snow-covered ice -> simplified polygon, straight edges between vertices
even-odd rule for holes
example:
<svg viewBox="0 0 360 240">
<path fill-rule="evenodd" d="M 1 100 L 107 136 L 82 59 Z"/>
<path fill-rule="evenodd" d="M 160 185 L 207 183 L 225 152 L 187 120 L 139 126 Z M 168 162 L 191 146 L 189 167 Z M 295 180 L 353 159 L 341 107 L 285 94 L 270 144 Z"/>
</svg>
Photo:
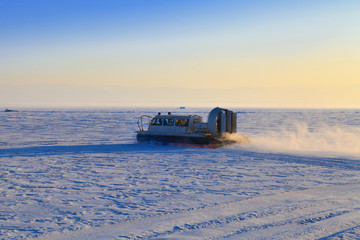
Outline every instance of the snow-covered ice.
<svg viewBox="0 0 360 240">
<path fill-rule="evenodd" d="M 216 149 L 147 145 L 140 145 L 135 142 L 136 118 L 142 114 L 155 115 L 158 111 L 196 113 L 206 118 L 209 109 L 156 109 L 152 108 L 122 109 L 22 109 L 18 112 L 0 112 L 0 239 L 27 239 L 31 238 L 48 239 L 151 239 L 355 239 L 360 237 L 360 112 L 356 110 L 235 109 L 238 113 L 238 132 L 253 140 L 247 145 L 234 145 Z"/>
</svg>

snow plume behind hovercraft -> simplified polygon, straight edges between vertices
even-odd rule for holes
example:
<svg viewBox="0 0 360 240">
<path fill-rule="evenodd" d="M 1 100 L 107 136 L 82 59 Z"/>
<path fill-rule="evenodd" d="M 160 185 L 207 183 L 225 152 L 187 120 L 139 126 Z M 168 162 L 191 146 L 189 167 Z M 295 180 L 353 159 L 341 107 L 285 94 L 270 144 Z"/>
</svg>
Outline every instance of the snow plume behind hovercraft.
<svg viewBox="0 0 360 240">
<path fill-rule="evenodd" d="M 290 129 L 281 129 L 264 132 L 252 135 L 249 144 L 234 145 L 235 148 L 239 148 L 241 150 L 247 150 L 259 152 L 304 155 L 316 156 L 339 157 L 350 157 L 356 159 L 360 158 L 360 128 L 355 126 L 346 128 L 339 126 L 320 126 L 314 129 L 310 128 L 308 124 L 304 122 L 293 122 L 293 127 Z M 236 138 L 232 133 L 229 137 Z M 238 137 L 240 142 L 242 137 Z"/>
</svg>

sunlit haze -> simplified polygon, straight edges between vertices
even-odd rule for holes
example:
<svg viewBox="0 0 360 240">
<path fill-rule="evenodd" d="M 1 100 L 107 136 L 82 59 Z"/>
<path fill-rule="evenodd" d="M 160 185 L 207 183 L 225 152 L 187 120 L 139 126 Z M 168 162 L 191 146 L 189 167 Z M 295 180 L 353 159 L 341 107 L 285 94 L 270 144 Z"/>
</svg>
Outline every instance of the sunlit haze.
<svg viewBox="0 0 360 240">
<path fill-rule="evenodd" d="M 45 106 L 190 106 L 285 107 L 318 108 L 360 108 L 360 1 L 322 1 L 209 1 L 121 0 L 89 1 L 1 0 L 0 8 L 0 107 Z"/>
</svg>

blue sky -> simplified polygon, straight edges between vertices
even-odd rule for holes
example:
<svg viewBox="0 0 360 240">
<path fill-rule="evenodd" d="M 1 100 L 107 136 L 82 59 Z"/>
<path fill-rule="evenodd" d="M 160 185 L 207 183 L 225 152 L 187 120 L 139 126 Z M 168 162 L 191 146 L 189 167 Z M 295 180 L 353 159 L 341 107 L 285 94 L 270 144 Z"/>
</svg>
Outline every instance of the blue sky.
<svg viewBox="0 0 360 240">
<path fill-rule="evenodd" d="M 260 94 L 267 88 L 275 93 L 265 98 L 242 95 L 236 103 L 236 99 L 224 104 L 244 106 L 277 107 L 360 107 L 360 98 L 346 93 L 347 89 L 360 89 L 358 64 L 360 49 L 360 1 L 164 1 L 16 1 L 0 0 L 0 50 L 0 86 L 7 89 L 1 101 L 9 105 L 41 105 L 45 102 L 51 105 L 93 105 L 108 98 L 105 92 L 109 88 L 132 92 L 138 105 L 162 105 L 164 101 L 154 93 L 154 89 L 167 88 L 168 92 L 181 90 L 187 96 L 194 90 L 198 91 L 219 90 L 219 97 L 227 89 L 258 89 Z M 43 100 L 24 99 L 21 92 L 34 87 L 34 95 L 43 95 Z M 133 98 L 123 99 L 119 96 L 106 100 L 106 104 L 116 105 L 120 102 L 131 105 Z M 66 103 L 50 98 L 45 92 L 60 96 L 65 94 L 64 89 L 72 93 Z M 286 94 L 289 89 L 307 98 L 306 105 L 302 100 L 290 99 Z M 189 96 L 195 105 L 208 105 L 213 100 Z M 105 94 L 93 100 L 91 88 L 96 88 Z M 333 90 L 320 89 L 344 89 L 331 98 Z M 76 91 L 81 91 L 82 101 L 73 95 Z M 182 105 L 180 100 L 167 102 L 172 105 Z M 151 104 L 143 95 L 152 96 Z M 329 101 L 319 101 L 319 94 Z"/>
<path fill-rule="evenodd" d="M 287 20 L 312 18 L 317 15 L 326 17 L 334 11 L 340 12 L 342 7 L 346 8 L 357 4 L 344 1 L 340 4 L 335 1 L 248 1 L 201 1 L 140 1 L 136 0 L 124 1 L 23 1 L 2 0 L 0 4 L 1 9 L 0 24 L 3 41 L 17 41 L 26 40 L 32 44 L 42 43 L 47 40 L 56 41 L 63 38 L 72 39 L 69 33 L 74 38 L 86 39 L 88 37 L 101 39 L 105 37 L 119 37 L 127 38 L 150 35 L 156 38 L 156 34 L 188 34 L 214 32 L 224 29 L 245 28 L 262 24 Z"/>
</svg>

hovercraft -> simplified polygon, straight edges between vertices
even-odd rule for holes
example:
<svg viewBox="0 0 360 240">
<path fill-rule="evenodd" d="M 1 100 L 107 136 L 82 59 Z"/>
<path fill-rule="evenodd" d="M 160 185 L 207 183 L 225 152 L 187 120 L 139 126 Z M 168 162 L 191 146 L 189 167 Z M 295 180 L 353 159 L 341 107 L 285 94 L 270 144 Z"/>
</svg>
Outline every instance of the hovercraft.
<svg viewBox="0 0 360 240">
<path fill-rule="evenodd" d="M 146 115 L 140 116 L 138 120 L 139 131 L 137 131 L 137 141 L 140 143 L 150 143 L 152 142 L 162 144 L 209 147 L 216 147 L 235 142 L 225 137 L 227 134 L 236 133 L 237 125 L 237 114 L 230 110 L 217 107 L 211 110 L 208 115 L 208 122 L 203 122 L 202 116 L 194 115 L 178 115 L 170 113 L 163 115 L 159 112 L 157 116 L 153 117 Z"/>
</svg>

